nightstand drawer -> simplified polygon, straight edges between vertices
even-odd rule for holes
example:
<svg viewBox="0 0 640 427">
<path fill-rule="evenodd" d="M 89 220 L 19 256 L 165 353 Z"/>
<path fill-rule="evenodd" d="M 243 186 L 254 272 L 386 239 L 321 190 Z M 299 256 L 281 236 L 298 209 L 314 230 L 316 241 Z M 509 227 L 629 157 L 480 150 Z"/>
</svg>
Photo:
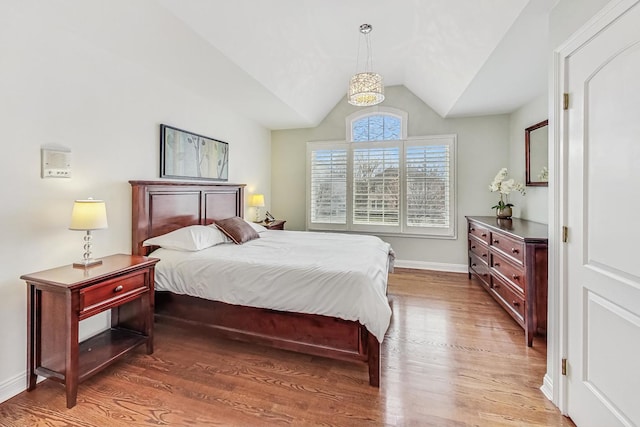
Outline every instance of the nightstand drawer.
<svg viewBox="0 0 640 427">
<path fill-rule="evenodd" d="M 113 307 L 119 304 L 120 300 L 125 300 L 132 296 L 141 294 L 148 290 L 144 272 L 139 272 L 115 279 L 96 285 L 85 288 L 80 291 L 80 313 L 82 314 L 86 312 L 99 310 L 104 306 Z"/>
</svg>

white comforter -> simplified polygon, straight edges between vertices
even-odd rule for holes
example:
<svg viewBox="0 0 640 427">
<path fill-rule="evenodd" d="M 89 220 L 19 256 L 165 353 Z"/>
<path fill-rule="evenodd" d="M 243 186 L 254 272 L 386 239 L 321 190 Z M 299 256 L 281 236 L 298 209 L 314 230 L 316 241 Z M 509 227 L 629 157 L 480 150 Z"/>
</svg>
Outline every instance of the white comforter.
<svg viewBox="0 0 640 427">
<path fill-rule="evenodd" d="M 373 236 L 270 230 L 260 233 L 260 238 L 241 245 L 223 244 L 195 252 L 186 252 L 163 249 L 156 250 L 150 256 L 162 259 L 156 266 L 155 282 L 156 290 L 169 291 L 233 304 L 285 311 L 324 315 L 361 322 L 381 343 L 390 322 L 391 310 L 386 296 L 388 268 L 393 264 L 394 255 L 390 245 Z"/>
</svg>

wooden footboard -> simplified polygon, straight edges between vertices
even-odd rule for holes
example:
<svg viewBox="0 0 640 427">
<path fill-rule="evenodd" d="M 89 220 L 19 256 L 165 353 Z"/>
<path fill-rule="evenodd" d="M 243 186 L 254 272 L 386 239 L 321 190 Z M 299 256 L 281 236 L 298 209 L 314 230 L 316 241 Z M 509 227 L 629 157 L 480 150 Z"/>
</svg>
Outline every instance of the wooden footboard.
<svg viewBox="0 0 640 427">
<path fill-rule="evenodd" d="M 234 305 L 166 292 L 156 292 L 155 303 L 155 320 L 190 327 L 206 328 L 208 332 L 230 339 L 335 359 L 364 362 L 368 367 L 370 385 L 380 387 L 380 343 L 361 323 L 325 316 L 286 312 Z"/>
</svg>

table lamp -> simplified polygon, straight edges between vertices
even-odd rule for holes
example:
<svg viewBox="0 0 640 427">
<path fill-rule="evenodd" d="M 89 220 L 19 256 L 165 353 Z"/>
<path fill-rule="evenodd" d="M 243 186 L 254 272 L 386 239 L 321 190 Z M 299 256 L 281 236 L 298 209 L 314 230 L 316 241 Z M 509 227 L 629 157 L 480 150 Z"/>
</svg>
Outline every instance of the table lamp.
<svg viewBox="0 0 640 427">
<path fill-rule="evenodd" d="M 84 238 L 84 253 L 82 261 L 74 263 L 72 267 L 81 268 L 85 268 L 101 264 L 101 260 L 92 259 L 91 252 L 91 238 L 92 240 L 91 230 L 104 229 L 108 228 L 105 202 L 101 200 L 94 200 L 90 198 L 86 200 L 77 200 L 74 202 L 69 229 L 72 230 L 86 231 Z"/>
<path fill-rule="evenodd" d="M 265 206 L 264 195 L 262 194 L 253 194 L 250 199 L 249 204 L 251 206 L 256 208 L 256 212 L 255 219 L 256 222 L 260 222 L 260 208 Z"/>
</svg>

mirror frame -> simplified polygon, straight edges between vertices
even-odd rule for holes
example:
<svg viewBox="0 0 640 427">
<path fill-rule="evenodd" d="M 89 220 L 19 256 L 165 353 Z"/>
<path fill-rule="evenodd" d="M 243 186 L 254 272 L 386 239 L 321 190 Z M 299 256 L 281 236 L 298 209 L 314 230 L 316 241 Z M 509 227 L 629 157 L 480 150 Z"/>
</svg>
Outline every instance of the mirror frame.
<svg viewBox="0 0 640 427">
<path fill-rule="evenodd" d="M 531 186 L 548 187 L 548 181 L 531 181 L 530 161 L 530 157 L 531 139 L 530 135 L 532 131 L 539 129 L 543 127 L 548 126 L 548 120 L 544 120 L 525 129 L 525 152 L 526 162 L 525 166 L 526 176 L 526 186 Z"/>
</svg>

